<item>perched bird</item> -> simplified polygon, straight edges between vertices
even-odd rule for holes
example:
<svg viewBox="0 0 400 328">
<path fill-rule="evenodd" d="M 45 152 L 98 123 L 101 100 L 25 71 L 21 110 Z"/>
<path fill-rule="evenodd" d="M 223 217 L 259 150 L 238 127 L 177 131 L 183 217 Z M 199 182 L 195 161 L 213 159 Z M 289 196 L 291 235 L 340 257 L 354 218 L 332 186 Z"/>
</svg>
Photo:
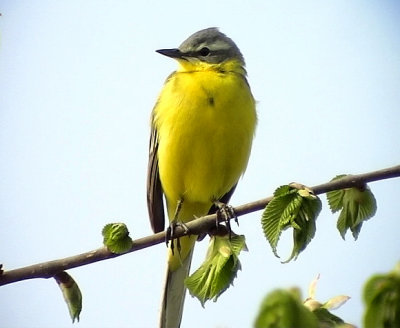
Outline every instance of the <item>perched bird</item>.
<svg viewBox="0 0 400 328">
<path fill-rule="evenodd" d="M 164 219 L 163 196 L 165 197 L 168 216 L 172 229 L 175 224 L 184 223 L 205 215 L 222 202 L 227 203 L 247 165 L 257 120 L 254 99 L 247 81 L 244 58 L 235 43 L 216 28 L 207 28 L 193 34 L 177 48 L 156 50 L 161 54 L 177 60 L 179 68 L 167 78 L 151 115 L 151 132 L 148 173 L 147 198 L 150 221 L 154 232 L 164 231 Z M 180 326 L 186 289 L 183 283 L 189 272 L 196 235 L 188 235 L 173 241 L 168 251 L 167 271 L 160 318 L 160 327 L 175 328 Z"/>
</svg>

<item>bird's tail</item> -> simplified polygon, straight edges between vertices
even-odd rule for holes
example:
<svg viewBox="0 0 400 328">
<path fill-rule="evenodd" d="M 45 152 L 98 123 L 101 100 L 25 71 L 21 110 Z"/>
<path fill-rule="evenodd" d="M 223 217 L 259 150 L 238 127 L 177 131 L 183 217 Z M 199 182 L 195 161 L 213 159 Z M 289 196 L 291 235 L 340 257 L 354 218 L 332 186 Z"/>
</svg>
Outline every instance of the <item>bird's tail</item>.
<svg viewBox="0 0 400 328">
<path fill-rule="evenodd" d="M 162 295 L 162 299 L 159 328 L 179 328 L 181 322 L 183 311 L 184 301 L 186 292 L 186 288 L 184 284 L 184 280 L 188 276 L 189 272 L 195 243 L 197 236 L 191 236 L 180 237 L 181 250 L 178 251 L 175 243 L 174 253 L 169 249 L 167 269 L 163 294 Z"/>
</svg>

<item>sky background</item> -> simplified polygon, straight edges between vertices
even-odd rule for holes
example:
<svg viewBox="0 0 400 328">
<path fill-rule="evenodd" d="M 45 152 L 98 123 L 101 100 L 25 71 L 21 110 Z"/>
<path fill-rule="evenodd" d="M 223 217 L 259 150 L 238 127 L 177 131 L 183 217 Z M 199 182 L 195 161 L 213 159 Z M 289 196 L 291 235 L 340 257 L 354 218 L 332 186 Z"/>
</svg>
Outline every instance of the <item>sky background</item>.
<svg viewBox="0 0 400 328">
<path fill-rule="evenodd" d="M 134 239 L 151 234 L 146 207 L 146 178 L 149 132 L 149 115 L 167 75 L 177 67 L 175 61 L 155 53 L 155 49 L 176 47 L 192 33 L 206 27 L 217 26 L 237 43 L 246 60 L 249 81 L 258 104 L 258 127 L 248 168 L 231 201 L 233 206 L 270 196 L 276 187 L 295 181 L 311 186 L 328 181 L 338 174 L 365 172 L 400 164 L 400 4 L 396 1 L 235 1 L 48 1 L 4 1 L 0 3 L 0 230 L 0 260 L 6 270 L 89 251 L 102 245 L 101 229 L 108 222 L 126 222 Z M 246 235 L 249 252 L 241 255 L 242 269 L 233 286 L 215 303 L 207 303 L 204 310 L 197 300 L 187 297 L 182 327 L 251 327 L 263 296 L 275 288 L 300 287 L 305 298 L 309 283 L 321 273 L 316 297 L 322 302 L 340 293 L 353 297 L 335 313 L 352 324 L 360 324 L 362 313 L 361 291 L 363 283 L 372 273 L 390 271 L 399 259 L 399 178 L 369 184 L 379 204 L 376 216 L 365 224 L 356 243 L 348 233 L 344 242 L 336 229 L 337 215 L 330 214 L 323 195 L 323 209 L 318 219 L 316 237 L 294 263 L 282 264 L 272 253 L 262 233 L 259 212 L 242 217 L 236 232 Z M 83 309 L 80 322 L 74 327 L 156 327 L 165 263 L 165 245 L 159 245 L 115 259 L 70 270 L 83 292 Z M 37 279 L 0 287 L 0 319 L 2 327 L 73 327 L 61 294 L 54 280 Z M 197 243 L 192 268 L 198 268 L 205 255 L 207 242 Z M 290 254 L 291 232 L 281 238 L 279 251 L 283 259 Z"/>
</svg>

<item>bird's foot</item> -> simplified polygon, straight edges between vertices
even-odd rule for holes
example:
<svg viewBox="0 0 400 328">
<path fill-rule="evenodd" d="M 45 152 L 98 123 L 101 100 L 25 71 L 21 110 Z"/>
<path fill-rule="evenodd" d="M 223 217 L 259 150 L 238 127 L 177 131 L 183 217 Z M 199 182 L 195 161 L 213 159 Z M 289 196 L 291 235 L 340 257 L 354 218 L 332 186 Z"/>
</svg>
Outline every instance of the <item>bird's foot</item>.
<svg viewBox="0 0 400 328">
<path fill-rule="evenodd" d="M 176 236 L 176 229 L 179 225 L 183 229 L 185 235 L 189 234 L 189 228 L 182 222 L 178 222 L 172 221 L 167 229 L 165 241 L 166 241 L 167 247 L 169 246 L 169 241 L 171 241 L 170 247 L 171 249 L 172 254 L 174 254 L 175 247 L 175 243 L 176 243 L 176 247 L 178 251 L 179 254 L 181 250 L 180 238 Z"/>
<path fill-rule="evenodd" d="M 216 222 L 217 230 L 220 225 L 221 222 L 224 222 L 229 234 L 230 239 L 232 234 L 232 233 L 230 221 L 232 219 L 234 219 L 237 224 L 238 225 L 239 225 L 238 218 L 232 206 L 215 200 L 214 204 L 218 209 L 216 213 L 217 219 L 216 217 Z"/>
</svg>

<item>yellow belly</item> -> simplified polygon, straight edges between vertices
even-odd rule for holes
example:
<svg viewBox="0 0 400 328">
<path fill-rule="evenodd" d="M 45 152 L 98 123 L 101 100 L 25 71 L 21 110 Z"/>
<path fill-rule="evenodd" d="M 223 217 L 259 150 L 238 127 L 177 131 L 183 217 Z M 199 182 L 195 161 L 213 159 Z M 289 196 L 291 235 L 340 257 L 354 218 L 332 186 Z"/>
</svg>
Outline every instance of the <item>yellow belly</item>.
<svg viewBox="0 0 400 328">
<path fill-rule="evenodd" d="M 213 202 L 221 197 L 234 186 L 246 168 L 253 138 L 256 121 L 255 103 L 245 78 L 235 73 L 221 73 L 214 71 L 176 73 L 168 80 L 160 96 L 154 111 L 154 125 L 158 132 L 159 144 L 158 152 L 160 180 L 166 197 L 169 216 L 171 220 L 178 200 L 184 200 L 179 220 L 188 221 L 196 216 L 205 215 Z"/>
</svg>

